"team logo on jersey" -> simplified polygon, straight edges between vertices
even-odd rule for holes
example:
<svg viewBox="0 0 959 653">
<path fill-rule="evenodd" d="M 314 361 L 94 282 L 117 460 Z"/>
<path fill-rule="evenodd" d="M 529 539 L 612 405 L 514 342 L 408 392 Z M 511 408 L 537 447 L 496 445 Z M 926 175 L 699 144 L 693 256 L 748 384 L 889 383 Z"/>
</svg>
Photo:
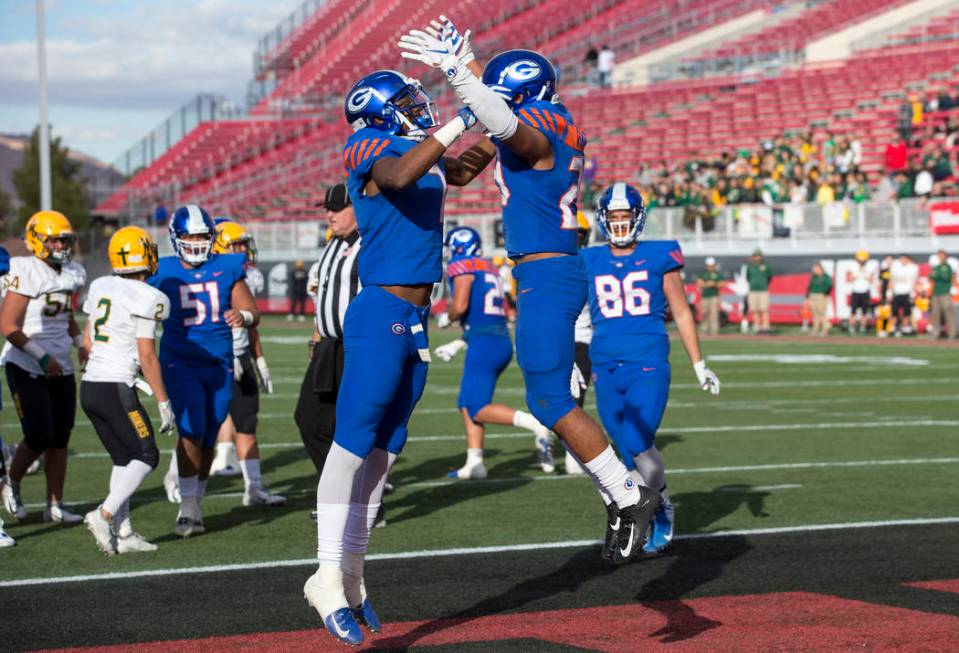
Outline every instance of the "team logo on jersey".
<svg viewBox="0 0 959 653">
<path fill-rule="evenodd" d="M 628 476 L 627 477 L 624 486 L 627 491 L 631 490 L 634 488 L 635 484 L 632 478 Z"/>
<path fill-rule="evenodd" d="M 356 90 L 349 98 L 347 102 L 347 107 L 350 112 L 358 112 L 365 108 L 370 102 L 373 97 L 373 89 L 370 87 L 363 87 Z"/>
<path fill-rule="evenodd" d="M 403 335 L 406 331 L 406 326 L 401 323 L 394 323 L 391 328 L 392 332 L 397 335 Z"/>
</svg>

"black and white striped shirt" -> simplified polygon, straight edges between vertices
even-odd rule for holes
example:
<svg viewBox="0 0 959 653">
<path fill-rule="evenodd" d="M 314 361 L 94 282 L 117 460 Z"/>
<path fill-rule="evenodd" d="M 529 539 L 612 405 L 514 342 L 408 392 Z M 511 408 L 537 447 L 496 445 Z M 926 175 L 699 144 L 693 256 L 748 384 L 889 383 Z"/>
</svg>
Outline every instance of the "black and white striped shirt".
<svg viewBox="0 0 959 653">
<path fill-rule="evenodd" d="M 360 247 L 360 239 L 357 231 L 345 238 L 335 237 L 328 242 L 320 257 L 317 277 L 318 285 L 316 299 L 316 327 L 321 336 L 343 339 L 343 323 L 347 307 L 362 288 L 359 281 L 357 260 Z"/>
</svg>

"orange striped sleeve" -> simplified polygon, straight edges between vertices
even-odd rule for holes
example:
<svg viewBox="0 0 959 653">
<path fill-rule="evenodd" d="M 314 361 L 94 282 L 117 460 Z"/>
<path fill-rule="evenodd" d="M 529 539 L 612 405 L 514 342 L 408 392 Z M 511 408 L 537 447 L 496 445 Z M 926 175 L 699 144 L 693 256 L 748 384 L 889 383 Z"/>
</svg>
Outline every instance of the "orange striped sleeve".
<svg viewBox="0 0 959 653">
<path fill-rule="evenodd" d="M 384 138 L 382 142 L 372 154 L 374 157 L 379 155 L 385 148 L 389 143 L 389 139 Z"/>
<path fill-rule="evenodd" d="M 538 109 L 534 108 L 530 109 L 535 113 L 551 132 L 558 133 L 557 128 L 552 116 L 546 111 L 541 111 Z"/>
<path fill-rule="evenodd" d="M 361 143 L 362 142 L 358 141 L 350 148 L 348 157 L 350 169 L 355 169 L 357 164 L 355 156 L 357 150 Z"/>
<path fill-rule="evenodd" d="M 541 130 L 544 129 L 543 127 L 533 116 L 527 109 L 520 109 L 519 115 L 523 120 L 528 125 Z"/>
<path fill-rule="evenodd" d="M 365 161 L 370 155 L 375 148 L 379 143 L 381 139 L 377 138 L 373 138 L 364 149 L 361 155 L 361 161 Z"/>
</svg>

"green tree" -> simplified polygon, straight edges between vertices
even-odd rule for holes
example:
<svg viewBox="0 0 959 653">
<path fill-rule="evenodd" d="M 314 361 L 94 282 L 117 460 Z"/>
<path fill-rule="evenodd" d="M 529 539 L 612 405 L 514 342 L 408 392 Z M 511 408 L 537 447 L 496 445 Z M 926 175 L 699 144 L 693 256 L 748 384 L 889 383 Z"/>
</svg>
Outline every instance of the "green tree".
<svg viewBox="0 0 959 653">
<path fill-rule="evenodd" d="M 5 234 L 9 232 L 11 223 L 14 217 L 12 204 L 10 196 L 0 187 L 0 234 Z"/>
<path fill-rule="evenodd" d="M 70 219 L 74 229 L 79 229 L 85 224 L 88 216 L 85 188 L 86 181 L 80 177 L 80 163 L 69 159 L 69 149 L 62 144 L 61 137 L 51 138 L 50 147 L 52 194 L 52 208 L 64 214 Z M 22 228 L 31 215 L 40 209 L 39 142 L 39 128 L 35 128 L 31 135 L 30 140 L 25 150 L 21 166 L 14 171 L 12 177 L 13 183 L 22 205 L 19 210 L 18 228 Z"/>
</svg>

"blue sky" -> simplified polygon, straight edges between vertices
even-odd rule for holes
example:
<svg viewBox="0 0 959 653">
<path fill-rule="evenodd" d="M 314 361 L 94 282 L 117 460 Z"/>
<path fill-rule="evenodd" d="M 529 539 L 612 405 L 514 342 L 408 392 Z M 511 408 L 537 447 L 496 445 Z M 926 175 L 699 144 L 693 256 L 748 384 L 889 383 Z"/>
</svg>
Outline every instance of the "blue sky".
<svg viewBox="0 0 959 653">
<path fill-rule="evenodd" d="M 252 56 L 258 39 L 301 4 L 301 0 L 47 0 L 47 49 L 51 124 L 69 146 L 108 162 L 113 160 L 181 105 L 200 92 L 223 94 L 241 103 L 252 74 Z M 27 133 L 38 123 L 36 78 L 35 0 L 0 0 L 0 89 L 0 133 Z"/>
</svg>

